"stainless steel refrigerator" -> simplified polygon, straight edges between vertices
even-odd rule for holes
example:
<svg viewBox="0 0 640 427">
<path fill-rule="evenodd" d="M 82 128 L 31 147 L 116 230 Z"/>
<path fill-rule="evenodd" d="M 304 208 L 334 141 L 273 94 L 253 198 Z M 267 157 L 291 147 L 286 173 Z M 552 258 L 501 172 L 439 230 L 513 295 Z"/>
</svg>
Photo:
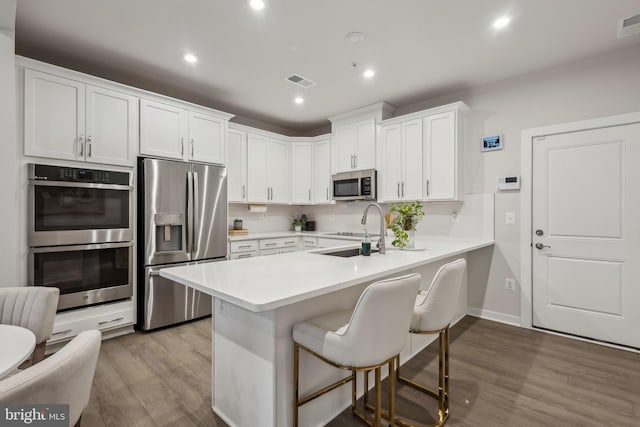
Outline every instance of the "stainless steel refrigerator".
<svg viewBox="0 0 640 427">
<path fill-rule="evenodd" d="M 146 158 L 140 158 L 138 165 L 138 327 L 147 331 L 211 314 L 212 308 L 211 297 L 160 276 L 160 270 L 167 267 L 225 260 L 227 252 L 227 201 L 226 168 L 222 166 L 181 162 Z"/>
</svg>

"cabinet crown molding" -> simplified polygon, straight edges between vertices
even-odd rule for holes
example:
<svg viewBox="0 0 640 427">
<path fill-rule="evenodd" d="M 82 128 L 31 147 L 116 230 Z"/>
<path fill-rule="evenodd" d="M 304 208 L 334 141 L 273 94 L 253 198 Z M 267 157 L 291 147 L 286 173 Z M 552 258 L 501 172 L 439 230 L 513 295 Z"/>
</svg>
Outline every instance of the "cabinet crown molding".
<svg viewBox="0 0 640 427">
<path fill-rule="evenodd" d="M 396 108 L 395 106 L 385 102 L 380 102 L 351 111 L 329 117 L 328 120 L 332 122 L 333 129 L 338 123 L 349 121 L 349 122 L 365 118 L 375 118 L 377 122 L 391 117 Z"/>
<path fill-rule="evenodd" d="M 437 114 L 453 111 L 459 111 L 467 114 L 471 109 L 461 101 L 456 102 L 436 107 L 407 114 L 386 119 L 381 122 L 382 126 L 394 125 L 406 121 L 425 117 Z"/>
</svg>

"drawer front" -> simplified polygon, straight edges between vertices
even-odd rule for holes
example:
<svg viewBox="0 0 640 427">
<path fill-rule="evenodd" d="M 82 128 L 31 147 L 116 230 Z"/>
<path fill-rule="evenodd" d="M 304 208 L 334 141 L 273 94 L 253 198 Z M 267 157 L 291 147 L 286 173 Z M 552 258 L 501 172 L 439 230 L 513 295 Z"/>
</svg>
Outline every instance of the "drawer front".
<svg viewBox="0 0 640 427">
<path fill-rule="evenodd" d="M 286 247 L 284 248 L 264 249 L 260 251 L 260 255 L 263 256 L 273 255 L 286 253 L 295 252 L 297 251 L 297 248 L 293 247 Z"/>
<path fill-rule="evenodd" d="M 246 241 L 235 241 L 230 243 L 230 253 L 246 252 L 253 251 L 258 251 L 258 240 L 248 240 Z M 235 259 L 232 256 L 231 259 Z"/>
<path fill-rule="evenodd" d="M 313 237 L 303 237 L 301 238 L 302 246 L 307 247 L 317 247 L 318 241 L 317 243 L 317 238 Z"/>
<path fill-rule="evenodd" d="M 287 238 L 264 239 L 260 241 L 260 249 L 262 250 L 267 249 L 271 249 L 289 247 L 294 247 L 298 246 L 299 241 L 298 237 L 285 237 Z"/>
<path fill-rule="evenodd" d="M 233 253 L 230 256 L 230 260 L 254 257 L 260 256 L 259 255 L 258 251 L 249 251 L 251 252 Z"/>
<path fill-rule="evenodd" d="M 129 309 L 87 318 L 83 318 L 71 321 L 55 324 L 51 338 L 47 342 L 55 342 L 60 340 L 69 339 L 77 335 L 81 332 L 87 330 L 107 330 L 135 323 L 134 314 L 134 309 Z"/>
</svg>

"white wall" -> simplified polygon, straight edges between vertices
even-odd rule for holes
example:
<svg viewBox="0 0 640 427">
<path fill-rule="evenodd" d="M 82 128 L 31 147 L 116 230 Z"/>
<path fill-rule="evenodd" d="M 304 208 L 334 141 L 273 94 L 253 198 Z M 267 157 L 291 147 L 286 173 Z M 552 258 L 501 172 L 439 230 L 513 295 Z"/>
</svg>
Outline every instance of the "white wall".
<svg viewBox="0 0 640 427">
<path fill-rule="evenodd" d="M 486 86 L 455 93 L 396 110 L 396 116 L 462 99 L 471 108 L 469 132 L 465 150 L 465 192 L 495 192 L 497 177 L 503 175 L 520 175 L 520 135 L 524 129 L 640 110 L 640 44 L 633 47 L 610 52 L 550 69 L 544 70 Z M 520 192 L 496 193 L 495 204 L 496 223 L 495 230 L 496 247 L 493 252 L 487 288 L 469 289 L 469 306 L 482 310 L 520 317 L 520 278 L 519 225 L 504 225 L 504 212 L 515 212 L 519 221 Z M 481 136 L 502 133 L 505 140 L 504 149 L 500 151 L 480 153 Z M 515 277 L 518 284 L 518 292 L 511 292 L 504 289 L 504 277 Z"/>
<path fill-rule="evenodd" d="M 17 213 L 18 200 L 17 187 L 17 164 L 16 119 L 14 42 L 11 29 L 3 28 L 0 34 L 0 143 L 2 147 L 2 152 L 0 156 L 0 182 L 2 182 L 0 198 L 0 286 L 15 286 L 18 282 L 17 231 L 16 226 L 18 222 Z M 4 2 L 1 12 L 7 12 Z M 13 3 L 13 12 L 15 17 L 15 1 Z"/>
</svg>

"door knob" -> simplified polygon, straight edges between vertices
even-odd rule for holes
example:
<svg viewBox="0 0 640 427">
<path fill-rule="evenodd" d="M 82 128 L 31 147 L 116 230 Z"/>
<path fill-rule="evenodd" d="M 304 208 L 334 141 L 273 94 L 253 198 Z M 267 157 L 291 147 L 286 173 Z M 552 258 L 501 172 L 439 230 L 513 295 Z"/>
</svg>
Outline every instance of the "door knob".
<svg viewBox="0 0 640 427">
<path fill-rule="evenodd" d="M 535 246 L 537 249 L 541 250 L 545 248 L 552 248 L 548 245 L 545 245 L 541 243 L 536 243 Z"/>
</svg>

